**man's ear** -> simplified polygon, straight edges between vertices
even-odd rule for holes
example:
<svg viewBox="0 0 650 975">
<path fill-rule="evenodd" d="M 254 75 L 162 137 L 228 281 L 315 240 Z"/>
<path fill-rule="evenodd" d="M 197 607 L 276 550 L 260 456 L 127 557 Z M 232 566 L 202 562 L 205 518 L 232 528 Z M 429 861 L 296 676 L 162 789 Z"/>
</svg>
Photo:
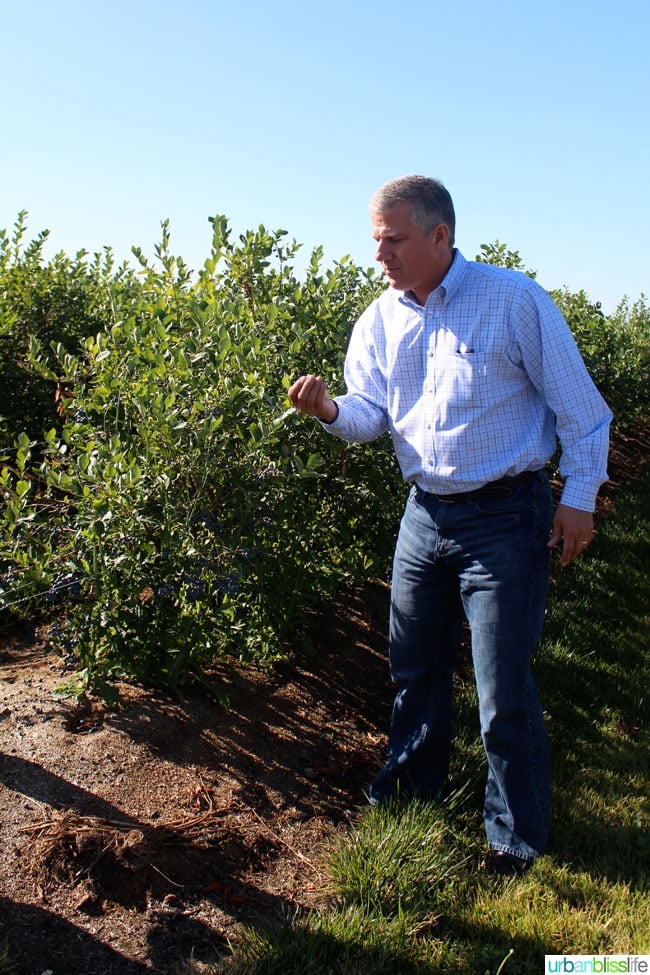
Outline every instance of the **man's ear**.
<svg viewBox="0 0 650 975">
<path fill-rule="evenodd" d="M 441 246 L 448 246 L 450 236 L 449 227 L 443 223 L 439 223 L 432 229 L 431 234 L 433 236 L 435 244 Z"/>
</svg>

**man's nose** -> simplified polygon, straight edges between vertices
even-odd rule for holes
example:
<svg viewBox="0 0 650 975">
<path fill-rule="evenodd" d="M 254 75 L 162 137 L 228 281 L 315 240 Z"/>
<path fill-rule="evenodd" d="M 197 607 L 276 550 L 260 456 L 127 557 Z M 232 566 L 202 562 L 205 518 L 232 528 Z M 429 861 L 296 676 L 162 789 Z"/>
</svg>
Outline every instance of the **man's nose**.
<svg viewBox="0 0 650 975">
<path fill-rule="evenodd" d="M 377 248 L 375 254 L 375 260 L 379 262 L 385 261 L 389 250 L 388 246 L 386 242 L 380 239 L 377 244 Z"/>
</svg>

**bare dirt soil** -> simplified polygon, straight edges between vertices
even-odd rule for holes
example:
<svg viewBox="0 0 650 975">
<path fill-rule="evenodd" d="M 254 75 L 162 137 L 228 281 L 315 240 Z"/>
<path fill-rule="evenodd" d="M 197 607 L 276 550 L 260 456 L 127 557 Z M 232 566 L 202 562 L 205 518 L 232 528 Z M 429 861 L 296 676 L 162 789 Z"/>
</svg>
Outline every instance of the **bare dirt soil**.
<svg viewBox="0 0 650 975">
<path fill-rule="evenodd" d="M 343 595 L 312 622 L 313 651 L 290 660 L 271 676 L 229 665 L 212 673 L 230 697 L 227 711 L 196 690 L 177 703 L 156 692 L 125 684 L 120 686 L 122 705 L 113 713 L 93 699 L 82 704 L 58 698 L 55 690 L 63 681 L 61 660 L 46 653 L 33 624 L 0 632 L 0 975 L 133 975 L 178 973 L 190 958 L 196 971 L 229 954 L 242 924 L 255 925 L 319 905 L 327 895 L 323 857 L 365 801 L 364 791 L 384 756 L 392 693 L 386 669 L 389 586 L 376 583 Z M 611 451 L 610 480 L 599 501 L 599 518 L 607 517 L 618 489 L 634 478 L 650 452 L 650 422 L 643 422 L 616 439 Z"/>
</svg>

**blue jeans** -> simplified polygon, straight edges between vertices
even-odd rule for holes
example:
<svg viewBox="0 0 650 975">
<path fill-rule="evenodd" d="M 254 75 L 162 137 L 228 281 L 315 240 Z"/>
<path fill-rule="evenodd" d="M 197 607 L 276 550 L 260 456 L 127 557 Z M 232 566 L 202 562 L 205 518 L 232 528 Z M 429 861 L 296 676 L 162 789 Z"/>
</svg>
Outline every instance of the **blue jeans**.
<svg viewBox="0 0 650 975">
<path fill-rule="evenodd" d="M 370 786 L 370 801 L 378 805 L 398 793 L 433 798 L 440 794 L 448 773 L 452 739 L 453 677 L 464 617 L 469 623 L 482 738 L 488 762 L 484 820 L 489 847 L 531 860 L 546 849 L 550 801 L 549 749 L 541 704 L 530 666 L 531 653 L 541 635 L 551 559 L 547 546 L 553 517 L 548 476 L 542 471 L 535 479 L 513 486 L 509 497 L 477 499 L 448 503 L 413 487 L 402 519 L 394 557 L 390 625 L 390 669 L 397 690 L 392 712 L 388 761 Z"/>
</svg>

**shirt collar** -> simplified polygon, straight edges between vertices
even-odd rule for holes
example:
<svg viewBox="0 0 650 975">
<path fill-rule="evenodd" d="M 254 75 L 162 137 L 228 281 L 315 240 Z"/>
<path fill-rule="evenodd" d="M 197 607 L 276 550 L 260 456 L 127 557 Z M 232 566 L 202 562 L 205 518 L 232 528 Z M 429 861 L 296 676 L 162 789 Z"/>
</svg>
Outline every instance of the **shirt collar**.
<svg viewBox="0 0 650 975">
<path fill-rule="evenodd" d="M 447 303 L 459 288 L 468 263 L 459 250 L 454 249 L 454 259 L 440 285 L 427 298 L 427 305 L 431 299 L 441 300 L 443 304 Z M 399 292 L 399 301 L 411 307 L 422 308 L 411 291 L 406 292 Z"/>
</svg>

